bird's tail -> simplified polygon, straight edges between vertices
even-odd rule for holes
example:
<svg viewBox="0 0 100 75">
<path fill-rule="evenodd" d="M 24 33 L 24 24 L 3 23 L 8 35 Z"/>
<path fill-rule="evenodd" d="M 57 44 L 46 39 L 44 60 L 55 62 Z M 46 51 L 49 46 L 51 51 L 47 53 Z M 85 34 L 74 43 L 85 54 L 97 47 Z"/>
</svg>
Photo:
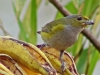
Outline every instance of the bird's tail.
<svg viewBox="0 0 100 75">
<path fill-rule="evenodd" d="M 41 31 L 37 31 L 38 34 L 41 34 Z"/>
</svg>

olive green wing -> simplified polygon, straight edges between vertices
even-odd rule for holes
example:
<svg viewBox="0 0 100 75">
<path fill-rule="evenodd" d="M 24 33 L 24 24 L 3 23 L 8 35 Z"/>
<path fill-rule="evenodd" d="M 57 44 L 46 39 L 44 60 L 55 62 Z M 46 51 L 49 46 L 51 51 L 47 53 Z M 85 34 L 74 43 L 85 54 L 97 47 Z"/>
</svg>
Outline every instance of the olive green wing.
<svg viewBox="0 0 100 75">
<path fill-rule="evenodd" d="M 43 28 L 42 26 L 42 30 L 40 31 L 45 32 L 47 33 L 52 32 L 52 28 L 54 24 L 54 22 L 49 22 L 51 23 L 47 23 Z"/>
<path fill-rule="evenodd" d="M 43 32 L 50 33 L 54 31 L 62 29 L 62 28 L 65 24 L 65 21 L 63 19 L 60 19 L 56 20 L 46 24 L 44 27 L 43 26 L 41 31 Z"/>
</svg>

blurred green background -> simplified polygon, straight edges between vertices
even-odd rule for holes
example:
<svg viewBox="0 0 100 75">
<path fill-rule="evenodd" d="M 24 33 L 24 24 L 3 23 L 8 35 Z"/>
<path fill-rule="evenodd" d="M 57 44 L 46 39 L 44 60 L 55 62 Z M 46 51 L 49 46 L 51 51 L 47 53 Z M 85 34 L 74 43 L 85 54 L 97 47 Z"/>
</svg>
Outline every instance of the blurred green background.
<svg viewBox="0 0 100 75">
<path fill-rule="evenodd" d="M 0 0 L 0 34 L 1 36 L 5 35 L 9 35 L 11 36 L 27 42 L 29 42 L 33 44 L 40 44 L 44 43 L 41 38 L 36 32 L 39 30 L 41 30 L 41 26 L 42 27 L 47 23 L 55 19 L 58 19 L 64 16 L 48 1 L 46 0 Z M 88 39 L 87 39 L 81 34 L 79 38 L 79 39 L 76 44 L 68 49 L 68 53 L 69 51 L 74 57 L 78 71 L 80 74 L 93 75 L 99 75 L 100 73 L 100 55 L 98 51 L 96 49 L 91 43 Z M 65 8 L 67 8 L 69 12 L 70 12 L 73 14 L 82 14 L 89 17 L 90 18 L 94 20 L 95 24 L 94 26 L 90 26 L 86 28 L 92 32 L 92 33 L 97 39 L 100 43 L 100 0 L 59 0 Z"/>
</svg>

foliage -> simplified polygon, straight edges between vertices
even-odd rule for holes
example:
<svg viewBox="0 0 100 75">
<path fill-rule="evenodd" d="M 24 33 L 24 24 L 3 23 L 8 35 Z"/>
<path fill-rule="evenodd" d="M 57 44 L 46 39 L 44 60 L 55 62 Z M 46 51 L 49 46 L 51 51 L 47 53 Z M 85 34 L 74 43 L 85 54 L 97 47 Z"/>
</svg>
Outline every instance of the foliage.
<svg viewBox="0 0 100 75">
<path fill-rule="evenodd" d="M 37 5 L 36 0 L 32 1 L 34 0 L 29 1 L 31 0 L 27 1 L 29 0 L 24 1 L 26 0 L 17 0 L 19 1 L 15 0 L 17 1 L 13 2 L 12 3 L 16 17 L 18 21 L 19 29 L 20 27 L 19 39 L 23 40 L 27 42 L 29 42 L 35 44 L 36 44 L 37 40 L 37 32 L 36 34 L 37 30 Z M 22 14 L 23 16 L 20 18 L 20 17 Z M 28 5 L 26 8 L 25 5 Z"/>
</svg>

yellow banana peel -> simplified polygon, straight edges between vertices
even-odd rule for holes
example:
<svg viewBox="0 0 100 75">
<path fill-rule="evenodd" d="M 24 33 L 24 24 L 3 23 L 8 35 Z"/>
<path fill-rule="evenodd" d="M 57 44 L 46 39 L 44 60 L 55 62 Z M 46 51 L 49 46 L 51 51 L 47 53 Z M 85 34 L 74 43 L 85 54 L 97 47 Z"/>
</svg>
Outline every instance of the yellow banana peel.
<svg viewBox="0 0 100 75">
<path fill-rule="evenodd" d="M 51 61 L 51 63 L 53 66 L 57 71 L 58 72 L 62 74 L 61 63 L 59 59 L 60 52 L 57 50 L 53 48 L 45 47 L 43 47 L 42 50 L 50 61 Z M 66 64 L 66 68 L 64 72 L 63 71 L 63 75 L 79 75 L 76 68 L 75 63 L 72 56 L 68 53 L 65 51 L 64 54 L 63 58 L 64 56 L 63 60 L 64 60 Z"/>
<path fill-rule="evenodd" d="M 56 71 L 51 64 L 48 59 L 43 52 L 33 45 L 20 41 L 15 39 L 11 37 L 5 36 L 1 36 L 0 39 L 0 53 L 4 53 L 9 55 L 10 56 L 15 60 L 23 65 L 32 71 L 37 71 L 41 74 L 46 75 L 57 75 Z"/>
<path fill-rule="evenodd" d="M 0 72 L 1 73 L 4 75 L 6 75 L 5 72 L 6 72 L 10 75 L 27 75 L 25 71 L 14 61 L 11 57 L 5 54 L 0 54 L 0 70 L 5 70 L 2 72 Z"/>
<path fill-rule="evenodd" d="M 73 58 L 69 53 L 65 52 L 64 54 L 64 58 L 63 58 L 66 64 L 66 68 L 64 72 L 62 73 L 61 67 L 61 63 L 59 59 L 59 55 L 60 53 L 56 49 L 47 47 L 47 46 L 41 48 L 41 50 L 35 46 L 29 43 L 24 42 L 13 38 L 8 36 L 0 36 L 0 73 L 6 75 L 79 75 L 76 68 L 75 64 L 73 60 Z M 17 72 L 16 74 L 14 73 Z"/>
</svg>

